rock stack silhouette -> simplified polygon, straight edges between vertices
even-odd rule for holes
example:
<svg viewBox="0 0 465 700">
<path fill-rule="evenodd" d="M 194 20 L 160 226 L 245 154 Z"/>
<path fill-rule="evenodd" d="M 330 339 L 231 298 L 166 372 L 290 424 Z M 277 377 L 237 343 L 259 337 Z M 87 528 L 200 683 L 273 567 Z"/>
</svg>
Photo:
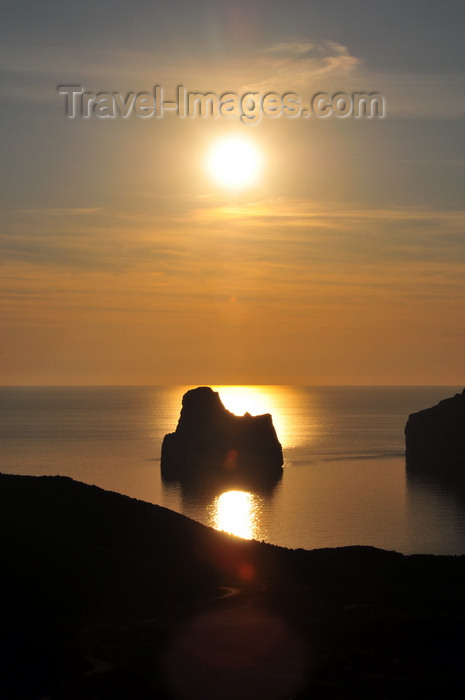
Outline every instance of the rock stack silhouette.
<svg viewBox="0 0 465 700">
<path fill-rule="evenodd" d="M 199 387 L 189 391 L 183 396 L 181 415 L 175 432 L 166 435 L 162 443 L 161 462 L 162 476 L 167 479 L 178 480 L 195 476 L 236 476 L 241 475 L 262 478 L 278 478 L 282 475 L 283 453 L 270 414 L 253 416 L 246 412 L 243 416 L 236 416 L 225 408 L 218 394 L 209 387 Z"/>
</svg>

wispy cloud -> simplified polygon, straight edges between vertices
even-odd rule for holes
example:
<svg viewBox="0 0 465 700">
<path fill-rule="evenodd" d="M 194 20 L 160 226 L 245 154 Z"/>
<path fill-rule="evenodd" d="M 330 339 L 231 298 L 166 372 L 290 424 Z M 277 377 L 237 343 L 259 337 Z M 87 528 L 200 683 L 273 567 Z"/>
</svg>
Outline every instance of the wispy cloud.
<svg viewBox="0 0 465 700">
<path fill-rule="evenodd" d="M 170 295 L 172 300 L 189 295 L 191 299 L 233 295 L 251 299 L 259 295 L 261 299 L 305 299 L 312 290 L 322 289 L 326 295 L 361 292 L 396 297 L 411 294 L 460 297 L 465 291 L 465 212 L 425 209 L 380 209 L 362 210 L 316 205 L 300 199 L 279 198 L 271 200 L 251 201 L 242 207 L 231 207 L 222 202 L 211 202 L 205 206 L 193 206 L 183 214 L 158 214 L 138 211 L 110 212 L 103 210 L 86 218 L 81 211 L 36 215 L 33 229 L 28 222 L 30 217 L 22 214 L 13 227 L 11 221 L 0 230 L 0 249 L 3 260 L 16 269 L 33 271 L 33 276 L 79 271 L 79 275 L 88 273 L 97 285 L 98 277 L 118 279 L 116 295 L 120 294 L 125 282 L 135 291 L 153 289 Z M 5 267 L 3 289 L 8 288 L 8 274 Z"/>
<path fill-rule="evenodd" d="M 464 334 L 457 320 L 465 315 L 465 263 L 464 214 L 430 209 L 356 210 L 286 198 L 255 201 L 234 209 L 215 198 L 191 202 L 191 208 L 175 215 L 133 209 L 120 212 L 103 210 L 87 217 L 80 211 L 18 213 L 3 222 L 0 238 L 0 257 L 4 261 L 0 283 L 2 327 L 9 338 L 10 373 L 19 366 L 28 375 L 51 365 L 55 374 L 63 359 L 100 377 L 108 373 L 108 357 L 117 363 L 117 372 L 127 371 L 128 359 L 144 372 L 155 372 L 160 362 L 174 374 L 185 361 L 185 344 L 188 337 L 191 363 L 193 347 L 202 368 L 206 355 L 222 358 L 221 366 L 238 355 L 257 358 L 256 371 L 261 372 L 263 352 L 272 352 L 279 366 L 282 343 L 287 344 L 282 376 L 289 382 L 289 357 L 296 358 L 300 378 L 310 358 L 331 367 L 324 381 L 334 380 L 333 367 L 350 352 L 358 356 L 380 353 L 396 365 L 405 353 L 429 337 L 432 326 L 456 356 Z M 18 358 L 15 342 L 27 350 Z"/>
<path fill-rule="evenodd" d="M 300 41 L 277 44 L 264 49 L 257 55 L 254 64 L 254 68 L 261 76 L 253 82 L 252 87 L 258 90 L 274 89 L 282 92 L 304 90 L 315 87 L 315 80 L 320 80 L 319 89 L 329 88 L 329 83 L 331 79 L 343 80 L 362 64 L 361 59 L 350 54 L 348 48 L 336 42 L 327 40 L 315 42 Z"/>
<path fill-rule="evenodd" d="M 46 207 L 42 208 L 20 209 L 13 210 L 13 213 L 30 215 L 44 217 L 42 216 L 60 217 L 67 215 L 71 216 L 92 215 L 105 211 L 105 208 L 99 207 Z"/>
</svg>

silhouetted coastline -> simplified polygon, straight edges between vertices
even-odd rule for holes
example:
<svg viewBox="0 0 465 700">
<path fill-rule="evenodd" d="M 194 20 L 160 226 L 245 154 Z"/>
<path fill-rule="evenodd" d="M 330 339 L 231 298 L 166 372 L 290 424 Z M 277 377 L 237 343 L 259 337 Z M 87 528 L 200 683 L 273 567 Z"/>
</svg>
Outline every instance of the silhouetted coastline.
<svg viewBox="0 0 465 700">
<path fill-rule="evenodd" d="M 407 475 L 409 482 L 418 484 L 436 482 L 458 496 L 463 503 L 465 496 L 465 388 L 461 393 L 457 393 L 452 397 L 441 400 L 438 404 L 409 415 L 405 428 L 406 456 L 406 463 Z"/>
<path fill-rule="evenodd" d="M 367 547 L 348 547 L 329 550 L 289 550 L 262 543 L 242 540 L 215 531 L 168 510 L 65 478 L 0 475 L 2 554 L 2 698 L 90 698 L 237 698 L 238 687 L 248 688 L 247 698 L 372 698 L 461 697 L 463 682 L 461 641 L 464 621 L 465 557 L 403 555 Z"/>
</svg>

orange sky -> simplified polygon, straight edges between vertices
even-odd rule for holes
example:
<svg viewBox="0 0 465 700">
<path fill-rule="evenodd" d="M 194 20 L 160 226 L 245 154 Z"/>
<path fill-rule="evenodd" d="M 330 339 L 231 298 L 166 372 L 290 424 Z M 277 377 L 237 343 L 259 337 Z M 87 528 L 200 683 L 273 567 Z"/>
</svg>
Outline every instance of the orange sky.
<svg viewBox="0 0 465 700">
<path fill-rule="evenodd" d="M 50 23 L 70 23 L 58 6 L 53 21 L 33 7 L 34 17 L 13 7 L 0 9 L 9 28 L 0 52 L 15 79 L 5 84 L 3 135 L 5 155 L 0 202 L 1 301 L 0 384 L 458 384 L 463 383 L 465 335 L 465 217 L 463 209 L 463 109 L 457 89 L 458 64 L 441 55 L 431 67 L 433 17 L 419 20 L 392 10 L 392 21 L 411 41 L 397 51 L 381 31 L 387 17 L 362 15 L 379 40 L 376 47 L 349 22 L 337 22 L 296 2 L 284 25 L 279 4 L 271 2 L 266 17 L 242 3 L 220 3 L 207 15 L 199 11 L 176 33 L 167 10 L 162 12 L 166 35 L 153 44 L 143 43 L 145 9 L 128 25 L 123 4 L 117 2 L 108 34 L 88 37 L 76 16 L 76 36 L 50 42 Z M 97 90 L 147 89 L 163 83 L 170 95 L 180 82 L 195 90 L 293 90 L 307 96 L 311 91 L 361 88 L 384 93 L 388 110 L 383 120 L 321 120 L 269 119 L 252 126 L 237 121 L 161 119 L 67 119 L 57 85 L 69 82 Z M 248 137 L 262 153 L 265 167 L 257 182 L 241 191 L 228 191 L 208 176 L 204 159 L 213 142 L 231 134 Z M 235 33 L 231 43 L 215 42 L 224 27 Z M 452 58 L 457 40 L 453 18 L 448 18 Z M 179 42 L 178 51 L 170 51 L 169 38 Z M 18 50 L 17 37 L 30 38 Z"/>
<path fill-rule="evenodd" d="M 114 206 L 110 210 L 22 212 L 23 221 L 34 219 L 37 241 L 46 242 L 54 228 L 63 239 L 61 255 L 69 258 L 44 265 L 33 257 L 10 265 L 1 283 L 10 289 L 2 314 L 9 335 L 1 358 L 12 383 L 316 383 L 452 383 L 458 379 L 463 365 L 464 328 L 455 321 L 465 313 L 461 262 L 436 260 L 439 233 L 454 238 L 464 224 L 462 213 L 415 210 L 349 210 L 287 197 L 254 200 L 250 194 L 234 206 L 218 194 L 182 203 L 182 213 L 174 199 L 173 212 L 157 213 L 145 200 L 142 212 Z M 431 251 L 419 259 L 418 252 L 426 238 Z"/>
</svg>

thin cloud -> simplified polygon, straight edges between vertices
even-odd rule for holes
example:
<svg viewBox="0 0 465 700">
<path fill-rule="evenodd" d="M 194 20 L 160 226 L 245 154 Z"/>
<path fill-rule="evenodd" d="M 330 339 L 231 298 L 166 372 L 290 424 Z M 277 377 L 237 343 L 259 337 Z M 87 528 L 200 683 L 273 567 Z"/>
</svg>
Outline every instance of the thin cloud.
<svg viewBox="0 0 465 700">
<path fill-rule="evenodd" d="M 282 43 L 262 49 L 255 57 L 253 64 L 255 74 L 259 76 L 249 85 L 252 89 L 261 91 L 276 90 L 283 92 L 294 91 L 307 91 L 315 88 L 315 80 L 319 81 L 318 90 L 328 89 L 333 80 L 348 79 L 362 64 L 361 58 L 351 55 L 348 48 L 336 42 L 328 40 L 314 42 L 294 42 Z"/>
</svg>

